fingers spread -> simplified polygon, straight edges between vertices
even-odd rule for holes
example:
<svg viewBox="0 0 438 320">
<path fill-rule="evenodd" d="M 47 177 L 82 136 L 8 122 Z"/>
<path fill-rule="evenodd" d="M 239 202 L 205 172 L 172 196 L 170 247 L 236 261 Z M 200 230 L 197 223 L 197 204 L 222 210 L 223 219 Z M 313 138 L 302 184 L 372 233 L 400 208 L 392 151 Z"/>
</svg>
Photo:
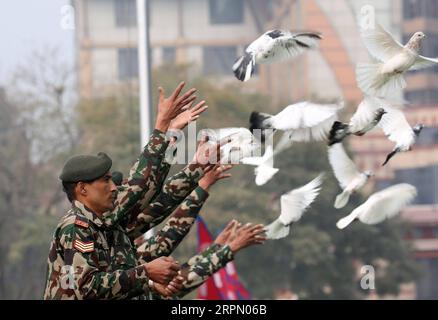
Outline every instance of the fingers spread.
<svg viewBox="0 0 438 320">
<path fill-rule="evenodd" d="M 171 100 L 175 100 L 178 97 L 182 90 L 185 85 L 185 81 L 181 82 L 175 90 L 170 97 Z"/>
</svg>

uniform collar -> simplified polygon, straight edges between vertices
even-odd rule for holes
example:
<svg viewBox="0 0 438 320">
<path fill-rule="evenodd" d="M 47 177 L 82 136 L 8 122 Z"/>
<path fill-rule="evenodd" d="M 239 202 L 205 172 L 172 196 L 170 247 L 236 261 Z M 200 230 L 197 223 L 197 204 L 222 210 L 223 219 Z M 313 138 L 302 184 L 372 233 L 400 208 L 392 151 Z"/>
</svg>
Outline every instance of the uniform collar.
<svg viewBox="0 0 438 320">
<path fill-rule="evenodd" d="M 104 224 L 102 220 L 98 217 L 98 215 L 89 208 L 87 207 L 82 203 L 77 200 L 76 199 L 73 203 L 73 207 L 77 209 L 91 222 L 97 226 L 100 227 L 104 226 Z"/>
</svg>

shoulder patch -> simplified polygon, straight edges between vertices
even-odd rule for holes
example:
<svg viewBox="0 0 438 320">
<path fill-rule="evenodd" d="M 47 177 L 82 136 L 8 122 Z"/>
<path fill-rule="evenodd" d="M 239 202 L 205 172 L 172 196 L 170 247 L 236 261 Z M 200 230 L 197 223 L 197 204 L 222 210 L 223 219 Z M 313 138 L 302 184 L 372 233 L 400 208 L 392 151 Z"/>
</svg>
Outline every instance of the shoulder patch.
<svg viewBox="0 0 438 320">
<path fill-rule="evenodd" d="M 75 223 L 74 221 L 75 225 L 85 228 L 88 228 L 89 226 L 88 219 L 80 217 L 81 216 L 76 216 Z"/>
<path fill-rule="evenodd" d="M 74 248 L 83 253 L 92 252 L 94 251 L 94 242 L 92 241 L 86 242 L 80 241 L 82 240 L 75 239 L 73 243 L 73 248 Z"/>
<path fill-rule="evenodd" d="M 83 221 L 78 219 L 75 220 L 75 225 L 86 228 L 88 228 L 89 225 L 88 222 Z"/>
</svg>

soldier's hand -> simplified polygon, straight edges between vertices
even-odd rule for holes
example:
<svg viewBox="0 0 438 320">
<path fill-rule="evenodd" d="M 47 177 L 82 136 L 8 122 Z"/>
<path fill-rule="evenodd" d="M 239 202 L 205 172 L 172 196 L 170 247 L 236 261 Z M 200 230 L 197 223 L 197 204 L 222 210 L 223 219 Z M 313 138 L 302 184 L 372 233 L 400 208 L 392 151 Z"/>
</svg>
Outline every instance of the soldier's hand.
<svg viewBox="0 0 438 320">
<path fill-rule="evenodd" d="M 150 279 L 157 283 L 161 284 L 166 285 L 177 275 L 180 268 L 179 264 L 171 257 L 160 257 L 144 265 L 148 275 Z"/>
<path fill-rule="evenodd" d="M 266 239 L 266 235 L 265 233 L 264 226 L 260 224 L 256 225 L 249 223 L 248 224 L 241 226 L 235 230 L 235 233 L 230 236 L 228 243 L 232 252 L 235 254 L 242 249 L 255 244 L 263 244 Z"/>
<path fill-rule="evenodd" d="M 172 120 L 176 117 L 188 107 L 197 97 L 192 95 L 196 92 L 196 88 L 192 88 L 180 97 L 179 96 L 185 84 L 184 82 L 181 82 L 172 94 L 172 95 L 167 98 L 165 97 L 165 93 L 163 88 L 159 86 L 158 111 L 155 128 L 163 132 L 167 131 Z"/>
<path fill-rule="evenodd" d="M 214 142 L 210 141 L 208 135 L 203 135 L 199 143 L 195 154 L 192 162 L 200 165 L 204 168 L 204 172 L 213 165 L 220 163 L 221 157 L 221 147 L 230 142 L 227 140 L 220 141 L 218 142 Z"/>
<path fill-rule="evenodd" d="M 214 242 L 215 243 L 220 245 L 224 245 L 229 241 L 230 237 L 235 230 L 235 229 L 238 224 L 238 222 L 237 221 L 233 219 L 227 225 L 220 233 L 216 238 Z"/>
<path fill-rule="evenodd" d="M 222 165 L 219 163 L 217 164 L 209 167 L 204 171 L 204 175 L 199 181 L 199 186 L 205 190 L 208 191 L 209 187 L 215 184 L 219 180 L 227 178 L 231 176 L 231 174 L 225 173 L 225 172 L 229 170 L 234 166 L 230 165 Z"/>
<path fill-rule="evenodd" d="M 171 121 L 169 129 L 183 130 L 191 121 L 194 121 L 198 119 L 201 113 L 202 114 L 209 107 L 205 105 L 205 101 L 204 100 L 199 103 L 193 107 L 192 108 L 193 100 L 190 104 L 187 110 L 184 111 Z"/>
<path fill-rule="evenodd" d="M 155 291 L 161 295 L 165 297 L 168 297 L 176 295 L 181 291 L 183 285 L 184 278 L 179 275 L 172 279 L 167 286 L 165 285 L 155 283 L 154 287 Z"/>
</svg>

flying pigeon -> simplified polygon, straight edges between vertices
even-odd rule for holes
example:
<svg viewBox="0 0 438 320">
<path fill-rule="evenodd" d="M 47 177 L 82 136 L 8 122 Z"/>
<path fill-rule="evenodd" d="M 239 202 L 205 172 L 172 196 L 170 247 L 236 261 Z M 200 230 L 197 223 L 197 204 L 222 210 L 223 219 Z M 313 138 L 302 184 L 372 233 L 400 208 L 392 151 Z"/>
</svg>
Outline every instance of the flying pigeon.
<svg viewBox="0 0 438 320">
<path fill-rule="evenodd" d="M 388 162 L 396 153 L 410 151 L 416 139 L 419 135 L 424 127 L 424 124 L 418 124 L 411 128 L 404 115 L 402 111 L 398 109 L 390 107 L 385 107 L 386 114 L 382 118 L 378 125 L 384 132 L 388 138 L 390 140 L 396 143 L 394 148 L 387 156 L 385 161 L 382 166 L 386 165 Z"/>
<path fill-rule="evenodd" d="M 290 226 L 293 222 L 297 222 L 305 211 L 316 198 L 320 191 L 324 174 L 320 174 L 319 176 L 305 185 L 297 189 L 295 189 L 281 196 L 281 215 L 273 222 L 265 227 L 266 233 L 268 239 L 279 239 L 287 236 L 290 232 Z"/>
<path fill-rule="evenodd" d="M 301 102 L 288 106 L 276 115 L 272 115 L 264 113 L 252 112 L 250 118 L 250 130 L 258 129 L 271 129 L 284 131 L 290 141 L 301 142 L 322 141 L 327 139 L 331 128 L 333 124 L 337 119 L 337 113 L 344 107 L 337 104 L 326 105 L 307 102 Z M 263 138 L 263 130 L 262 131 Z"/>
<path fill-rule="evenodd" d="M 261 157 L 249 157 L 241 159 L 241 163 L 256 166 L 255 171 L 256 176 L 255 181 L 256 185 L 261 186 L 268 182 L 279 170 L 278 168 L 274 168 L 273 165 L 274 156 L 282 152 L 290 147 L 294 143 L 289 138 L 288 132 L 284 132 L 274 149 L 271 144 L 267 144 L 264 155 Z"/>
<path fill-rule="evenodd" d="M 403 73 L 409 70 L 417 70 L 432 66 L 438 65 L 438 58 L 433 59 L 419 55 L 422 41 L 425 37 L 424 32 L 416 32 L 404 46 L 394 39 L 393 36 L 376 23 L 374 28 L 361 29 L 361 36 L 366 47 L 373 58 L 375 59 L 373 63 L 361 63 L 357 65 L 356 74 L 358 84 L 362 91 L 368 94 L 379 97 L 388 95 L 406 87 L 406 83 L 403 77 Z"/>
<path fill-rule="evenodd" d="M 256 185 L 260 186 L 263 185 L 271 179 L 280 169 L 273 167 L 273 160 L 274 152 L 273 148 L 271 144 L 266 146 L 264 155 L 261 157 L 248 157 L 241 159 L 241 163 L 256 166 L 255 171 L 256 176 L 255 181 Z"/>
<path fill-rule="evenodd" d="M 361 205 L 352 211 L 351 214 L 339 220 L 336 225 L 339 229 L 343 229 L 346 227 L 352 222 L 357 219 L 366 224 L 377 224 L 396 215 L 416 197 L 417 191 L 415 187 L 409 184 L 401 183 L 387 188 L 373 194 Z"/>
<path fill-rule="evenodd" d="M 245 51 L 244 55 L 237 59 L 233 66 L 233 71 L 237 79 L 241 81 L 248 81 L 253 74 L 256 63 L 269 63 L 290 58 L 294 58 L 302 53 L 306 50 L 316 48 L 319 42 L 322 38 L 320 34 L 315 32 L 294 32 L 278 30 L 269 30 L 249 45 Z"/>
<path fill-rule="evenodd" d="M 228 163 L 238 163 L 243 158 L 251 156 L 254 150 L 260 147 L 260 143 L 247 128 L 242 128 L 237 127 L 233 128 L 209 129 L 202 130 L 200 134 L 208 136 L 208 141 L 224 144 L 221 147 L 221 158 L 220 162 L 225 164 Z"/>
<path fill-rule="evenodd" d="M 335 176 L 343 190 L 343 192 L 337 196 L 334 205 L 337 209 L 342 208 L 347 204 L 351 194 L 361 189 L 366 184 L 368 180 L 374 174 L 370 171 L 359 172 L 354 163 L 348 156 L 343 147 L 342 144 L 336 144 L 328 148 L 328 158 Z"/>
<path fill-rule="evenodd" d="M 380 100 L 372 97 L 365 97 L 363 101 L 359 105 L 356 111 L 348 124 L 337 121 L 334 122 L 329 135 L 329 145 L 341 142 L 346 137 L 351 134 L 361 136 L 370 131 L 378 124 L 382 117 L 386 112 Z"/>
</svg>

